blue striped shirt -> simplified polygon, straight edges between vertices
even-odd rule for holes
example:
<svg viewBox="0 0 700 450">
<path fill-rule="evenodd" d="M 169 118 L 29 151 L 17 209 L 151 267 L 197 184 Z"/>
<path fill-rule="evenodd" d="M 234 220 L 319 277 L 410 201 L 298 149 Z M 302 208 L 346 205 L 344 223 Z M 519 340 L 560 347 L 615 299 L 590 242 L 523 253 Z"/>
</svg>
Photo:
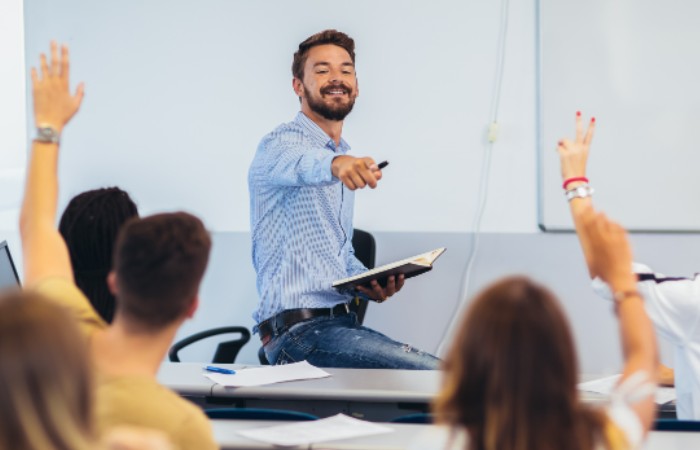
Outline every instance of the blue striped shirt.
<svg viewBox="0 0 700 450">
<path fill-rule="evenodd" d="M 262 139 L 249 171 L 250 212 L 252 243 L 252 257 L 257 276 L 257 287 L 260 298 L 259 306 L 253 317 L 258 323 L 286 309 L 331 307 L 350 300 L 350 294 L 338 292 L 330 286 L 333 281 L 360 273 L 367 269 L 355 258 L 352 245 L 354 193 L 345 187 L 331 172 L 331 163 L 335 157 L 346 153 L 351 148 L 343 139 L 338 145 L 317 125 L 300 111 L 293 121 L 281 125 Z"/>
</svg>

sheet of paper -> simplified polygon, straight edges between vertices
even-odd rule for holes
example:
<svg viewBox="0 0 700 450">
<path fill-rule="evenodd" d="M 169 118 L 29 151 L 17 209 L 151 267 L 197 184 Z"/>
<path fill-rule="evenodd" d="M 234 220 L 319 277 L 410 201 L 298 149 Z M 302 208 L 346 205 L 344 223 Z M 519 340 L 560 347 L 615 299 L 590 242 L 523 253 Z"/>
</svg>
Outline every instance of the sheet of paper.
<svg viewBox="0 0 700 450">
<path fill-rule="evenodd" d="M 582 391 L 595 393 L 610 396 L 615 387 L 620 379 L 621 375 L 615 375 L 599 379 L 578 384 L 578 389 Z M 676 399 L 676 392 L 674 387 L 660 387 L 657 388 L 655 396 L 655 402 L 658 404 L 663 404 Z"/>
<path fill-rule="evenodd" d="M 228 387 L 256 386 L 289 381 L 322 378 L 332 376 L 327 372 L 304 361 L 296 363 L 273 366 L 266 366 L 258 368 L 252 368 L 236 370 L 235 374 L 204 373 L 204 375 L 217 384 Z"/>
<path fill-rule="evenodd" d="M 328 418 L 305 422 L 296 422 L 278 426 L 238 431 L 237 433 L 245 437 L 275 445 L 288 446 L 306 445 L 318 442 L 351 438 L 370 435 L 393 432 L 393 429 L 382 425 L 353 418 L 342 414 L 339 414 Z"/>
</svg>

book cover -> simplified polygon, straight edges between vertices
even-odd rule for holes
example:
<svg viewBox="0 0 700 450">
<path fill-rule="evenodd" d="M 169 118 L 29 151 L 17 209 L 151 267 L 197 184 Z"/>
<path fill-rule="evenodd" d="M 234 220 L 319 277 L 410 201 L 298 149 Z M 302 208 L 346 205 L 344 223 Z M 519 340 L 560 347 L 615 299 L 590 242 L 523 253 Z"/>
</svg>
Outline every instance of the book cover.
<svg viewBox="0 0 700 450">
<path fill-rule="evenodd" d="M 406 279 L 416 276 L 431 270 L 436 259 L 443 254 L 446 249 L 443 247 L 418 255 L 381 266 L 354 276 L 334 281 L 332 285 L 335 288 L 340 290 L 347 289 L 353 289 L 357 286 L 361 286 L 370 287 L 371 280 L 376 280 L 384 287 L 389 276 L 403 274 Z"/>
</svg>

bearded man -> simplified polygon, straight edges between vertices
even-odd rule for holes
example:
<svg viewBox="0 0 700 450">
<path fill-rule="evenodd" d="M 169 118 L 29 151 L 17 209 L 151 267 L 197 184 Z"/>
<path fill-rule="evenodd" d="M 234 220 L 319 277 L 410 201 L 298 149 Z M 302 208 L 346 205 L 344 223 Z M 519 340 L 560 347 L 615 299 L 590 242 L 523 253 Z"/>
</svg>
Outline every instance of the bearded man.
<svg viewBox="0 0 700 450">
<path fill-rule="evenodd" d="M 347 307 L 355 294 L 383 302 L 403 287 L 403 277 L 390 277 L 385 287 L 373 282 L 371 288 L 357 287 L 356 292 L 339 292 L 331 287 L 333 281 L 358 274 L 367 270 L 356 258 L 352 247 L 354 190 L 368 187 L 375 188 L 383 175 L 373 158 L 347 156 L 350 147 L 341 137 L 344 118 L 351 112 L 359 92 L 355 68 L 354 41 L 344 33 L 333 30 L 325 30 L 310 37 L 300 44 L 292 63 L 293 89 L 300 100 L 301 110 L 292 122 L 282 124 L 262 139 L 249 171 L 252 248 L 260 303 L 253 316 L 267 357 L 271 364 L 283 364 L 305 360 L 322 367 L 437 369 L 439 362 L 437 358 L 358 324 L 356 315 Z"/>
</svg>

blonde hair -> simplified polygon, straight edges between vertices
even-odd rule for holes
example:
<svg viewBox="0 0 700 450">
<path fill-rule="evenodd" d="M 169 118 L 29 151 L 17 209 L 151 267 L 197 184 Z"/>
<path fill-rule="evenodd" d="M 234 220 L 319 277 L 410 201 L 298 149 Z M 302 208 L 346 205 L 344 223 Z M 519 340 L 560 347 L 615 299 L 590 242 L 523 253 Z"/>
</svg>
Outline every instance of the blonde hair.
<svg viewBox="0 0 700 450">
<path fill-rule="evenodd" d="M 0 409 L 2 416 L 0 423 L 0 448 L 16 450 L 79 450 L 91 448 L 92 436 L 92 380 L 86 352 L 86 342 L 79 332 L 73 318 L 65 309 L 42 298 L 38 294 L 13 292 L 0 296 Z"/>
</svg>

